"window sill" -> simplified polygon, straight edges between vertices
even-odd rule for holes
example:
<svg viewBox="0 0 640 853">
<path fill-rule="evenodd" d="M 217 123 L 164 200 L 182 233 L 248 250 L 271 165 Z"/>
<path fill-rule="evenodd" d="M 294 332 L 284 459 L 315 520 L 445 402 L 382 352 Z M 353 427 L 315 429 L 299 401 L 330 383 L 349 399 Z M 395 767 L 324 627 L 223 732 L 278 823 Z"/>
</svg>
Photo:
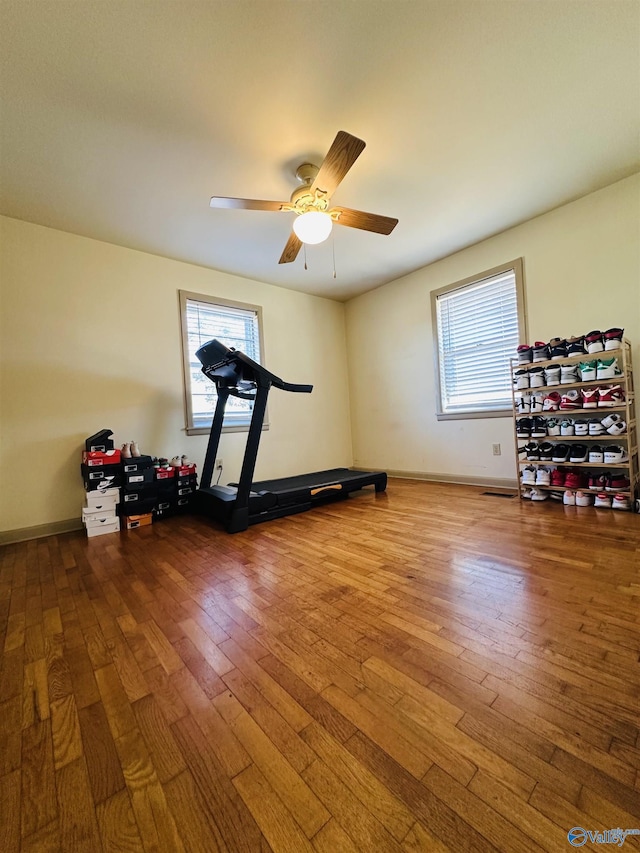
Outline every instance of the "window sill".
<svg viewBox="0 0 640 853">
<path fill-rule="evenodd" d="M 189 427 L 185 428 L 186 434 L 190 436 L 197 435 L 209 435 L 211 431 L 211 426 L 207 427 L 201 427 L 195 428 Z M 229 433 L 248 432 L 249 428 L 249 424 L 242 425 L 224 426 L 221 433 Z M 269 424 L 264 422 L 261 428 L 264 431 L 269 430 Z"/>
<path fill-rule="evenodd" d="M 471 411 L 466 412 L 436 413 L 436 417 L 438 421 L 442 421 L 466 419 L 506 418 L 514 418 L 514 413 L 512 409 L 503 409 L 499 410 Z"/>
</svg>

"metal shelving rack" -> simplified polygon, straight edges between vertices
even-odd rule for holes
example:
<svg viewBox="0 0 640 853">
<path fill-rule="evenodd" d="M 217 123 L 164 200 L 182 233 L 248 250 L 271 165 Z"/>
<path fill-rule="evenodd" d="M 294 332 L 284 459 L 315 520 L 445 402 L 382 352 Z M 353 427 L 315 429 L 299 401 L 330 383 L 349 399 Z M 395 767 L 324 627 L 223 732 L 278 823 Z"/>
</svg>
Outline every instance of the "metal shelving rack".
<svg viewBox="0 0 640 853">
<path fill-rule="evenodd" d="M 629 496 L 633 510 L 638 496 L 639 482 L 637 427 L 631 351 L 630 342 L 625 338 L 620 349 L 523 364 L 518 363 L 518 358 L 511 359 L 511 373 L 513 381 L 516 370 L 528 370 L 533 367 L 540 368 L 576 364 L 587 361 L 616 357 L 623 375 L 614 379 L 603 379 L 518 390 L 512 380 L 512 397 L 514 413 L 514 434 L 517 465 L 518 495 L 522 499 L 521 469 L 526 466 L 544 466 L 552 468 L 572 468 L 586 471 L 602 469 L 627 471 L 630 486 L 628 490 L 617 492 Z M 627 431 L 620 435 L 605 434 L 597 436 L 579 435 L 544 436 L 539 442 L 588 444 L 593 442 L 602 445 L 622 445 L 627 449 L 628 461 L 616 464 L 537 461 L 519 458 L 519 445 L 536 439 L 517 438 L 516 423 L 520 418 L 540 416 L 546 418 L 585 418 L 604 417 L 613 412 L 619 413 L 627 425 Z M 546 394 L 550 392 L 589 387 L 608 387 L 619 385 L 625 390 L 625 404 L 620 406 L 576 409 L 564 409 L 520 414 L 517 410 L 517 399 L 524 394 Z M 535 488 L 547 491 L 563 491 L 565 487 L 536 485 Z"/>
</svg>

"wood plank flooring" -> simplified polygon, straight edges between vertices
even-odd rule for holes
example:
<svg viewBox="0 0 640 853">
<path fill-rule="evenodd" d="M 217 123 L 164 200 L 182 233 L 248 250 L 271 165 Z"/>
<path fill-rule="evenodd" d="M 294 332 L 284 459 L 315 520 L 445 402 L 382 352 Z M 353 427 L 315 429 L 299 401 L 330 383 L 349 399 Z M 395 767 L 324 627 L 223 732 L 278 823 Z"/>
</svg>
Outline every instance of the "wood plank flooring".
<svg viewBox="0 0 640 853">
<path fill-rule="evenodd" d="M 231 853 L 352 853 L 356 851 L 555 851 L 571 849 L 566 834 L 575 825 L 591 831 L 640 828 L 640 516 L 604 510 L 529 503 L 484 495 L 479 488 L 391 480 L 386 495 L 371 492 L 230 536 L 198 517 L 181 517 L 136 530 L 87 540 L 79 532 L 8 546 L 0 550 L 0 851 L 16 851 L 227 851 Z M 640 836 L 630 836 L 623 849 L 640 849 Z"/>
</svg>

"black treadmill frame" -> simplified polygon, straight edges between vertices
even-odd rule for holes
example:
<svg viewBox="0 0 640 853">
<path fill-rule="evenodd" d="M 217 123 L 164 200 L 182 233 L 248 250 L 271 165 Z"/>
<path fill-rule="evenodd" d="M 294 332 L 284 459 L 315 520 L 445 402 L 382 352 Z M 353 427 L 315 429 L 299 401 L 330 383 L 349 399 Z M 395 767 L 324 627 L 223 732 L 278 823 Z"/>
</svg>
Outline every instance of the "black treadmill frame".
<svg viewBox="0 0 640 853">
<path fill-rule="evenodd" d="M 313 386 L 288 383 L 273 374 L 241 352 L 227 347 L 214 339 L 203 346 L 196 353 L 203 364 L 202 371 L 216 386 L 218 396 L 206 452 L 200 487 L 196 492 L 195 506 L 206 515 L 212 515 L 222 522 L 228 533 L 244 531 L 251 524 L 309 510 L 313 504 L 311 498 L 289 501 L 282 505 L 267 500 L 268 492 L 256 492 L 252 490 L 253 480 L 269 392 L 272 386 L 288 391 L 300 393 L 311 393 Z M 211 486 L 223 426 L 225 410 L 230 394 L 254 401 L 239 481 L 235 489 L 235 497 L 228 486 Z M 363 472 L 354 472 L 354 482 L 349 490 L 348 482 L 341 478 L 339 492 L 330 493 L 331 487 L 326 485 L 309 493 L 327 492 L 321 499 L 328 500 L 346 497 L 351 492 L 371 483 L 378 493 L 386 489 L 386 474 L 382 472 L 371 473 L 367 483 L 362 483 Z M 334 471 L 312 473 L 304 476 L 314 477 L 349 469 L 334 469 Z M 212 363 L 205 363 L 211 351 L 219 360 Z M 260 506 L 257 512 L 251 513 L 251 503 Z M 277 485 L 276 481 L 265 481 L 265 485 Z M 246 390 L 249 383 L 253 386 Z"/>
</svg>

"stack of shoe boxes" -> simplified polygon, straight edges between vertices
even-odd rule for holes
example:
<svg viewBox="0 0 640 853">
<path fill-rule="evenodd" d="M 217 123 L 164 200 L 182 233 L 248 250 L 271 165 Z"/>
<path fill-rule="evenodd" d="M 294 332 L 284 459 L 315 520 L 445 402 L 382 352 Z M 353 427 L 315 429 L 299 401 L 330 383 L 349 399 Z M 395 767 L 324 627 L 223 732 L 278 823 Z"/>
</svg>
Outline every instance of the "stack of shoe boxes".
<svg viewBox="0 0 640 853">
<path fill-rule="evenodd" d="M 120 451 L 115 449 L 111 438 L 112 432 L 108 430 L 102 430 L 86 440 L 82 458 L 81 470 L 86 491 L 85 504 L 82 511 L 82 518 L 88 538 L 118 531 L 120 527 L 116 509 L 120 499 L 121 469 L 121 458 Z"/>
<path fill-rule="evenodd" d="M 147 455 L 141 455 L 122 459 L 122 470 L 123 482 L 121 507 L 122 529 L 131 529 L 151 524 L 153 518 L 152 514 L 158 502 L 158 491 L 152 457 Z"/>
<path fill-rule="evenodd" d="M 179 460 L 175 457 L 170 467 L 160 467 L 156 469 L 156 484 L 158 488 L 158 504 L 154 512 L 157 519 L 167 518 L 176 514 L 188 512 L 192 497 L 197 487 L 196 464 L 177 464 Z"/>
</svg>

